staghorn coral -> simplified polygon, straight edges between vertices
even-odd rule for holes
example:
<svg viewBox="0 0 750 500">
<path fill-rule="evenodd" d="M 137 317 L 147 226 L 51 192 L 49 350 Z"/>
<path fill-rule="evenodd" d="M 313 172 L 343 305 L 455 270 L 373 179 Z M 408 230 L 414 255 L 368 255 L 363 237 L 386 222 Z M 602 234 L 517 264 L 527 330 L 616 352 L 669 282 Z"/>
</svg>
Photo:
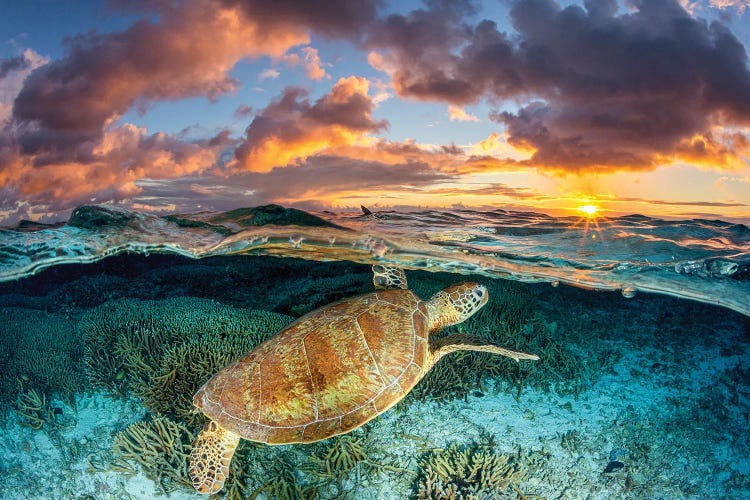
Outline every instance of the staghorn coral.
<svg viewBox="0 0 750 500">
<path fill-rule="evenodd" d="M 498 498 L 511 498 L 517 496 L 507 491 L 510 486 L 518 494 L 517 484 L 525 477 L 525 472 L 521 465 L 520 456 L 497 455 L 488 449 L 481 451 L 477 445 L 463 450 L 454 445 L 446 450 L 437 450 L 426 455 L 420 462 L 420 474 L 417 487 L 417 499 L 437 499 L 444 500 Z"/>
<path fill-rule="evenodd" d="M 258 488 L 249 495 L 250 500 L 254 500 L 263 494 L 265 498 L 272 499 L 297 500 L 311 500 L 319 498 L 317 488 L 310 486 L 304 487 L 300 485 L 293 471 L 293 467 L 276 467 L 267 473 L 269 478 Z"/>
<path fill-rule="evenodd" d="M 54 414 L 45 395 L 33 389 L 22 390 L 18 397 L 16 404 L 16 411 L 19 417 L 19 422 L 23 425 L 35 430 L 39 430 L 46 426 L 54 423 Z"/>
<path fill-rule="evenodd" d="M 108 302 L 86 313 L 79 324 L 85 346 L 84 360 L 87 374 L 93 386 L 104 388 L 115 394 L 123 395 L 130 391 L 142 396 L 159 389 L 149 388 L 153 383 L 162 388 L 169 387 L 172 382 L 180 383 L 180 373 L 193 372 L 183 386 L 194 392 L 205 379 L 236 357 L 271 335 L 290 322 L 292 318 L 269 312 L 238 309 L 205 299 L 189 298 L 175 298 L 157 301 L 145 301 L 125 299 Z M 180 359 L 182 372 L 171 373 L 176 358 Z M 169 352 L 187 345 L 182 356 Z M 174 396 L 174 392 L 158 399 L 165 401 Z"/>
<path fill-rule="evenodd" d="M 190 453 L 190 445 L 194 436 L 187 427 L 164 417 L 155 417 L 149 421 L 136 422 L 115 435 L 113 451 L 117 457 L 111 466 L 115 471 L 126 473 L 133 473 L 139 468 L 151 479 L 156 482 L 165 493 L 176 489 L 181 486 L 190 487 L 191 483 L 187 474 L 186 464 Z"/>
<path fill-rule="evenodd" d="M 574 348 L 557 335 L 556 325 L 547 323 L 537 308 L 536 298 L 529 286 L 513 282 L 482 279 L 488 288 L 491 299 L 484 309 L 463 323 L 439 332 L 437 338 L 456 333 L 469 333 L 509 348 L 539 354 L 540 361 L 518 363 L 511 359 L 486 353 L 460 352 L 442 359 L 411 392 L 410 397 L 420 400 L 464 398 L 476 390 L 485 391 L 484 382 L 486 377 L 494 377 L 519 399 L 524 386 L 531 386 L 537 389 L 577 395 L 585 386 L 589 369 L 585 357 L 575 352 Z M 428 281 L 412 280 L 409 285 L 420 297 L 427 298 L 431 294 L 455 280 L 453 275 L 437 274 Z"/>
<path fill-rule="evenodd" d="M 205 422 L 202 414 L 194 412 L 192 398 L 198 388 L 214 374 L 257 345 L 260 339 L 252 336 L 247 337 L 233 336 L 223 339 L 208 335 L 190 339 L 179 345 L 168 347 L 163 354 L 150 380 L 135 387 L 134 392 L 139 396 L 150 411 L 174 417 L 193 427 L 200 427 Z M 273 326 L 268 329 L 269 335 L 275 333 L 280 327 Z M 282 315 L 279 319 L 280 325 L 287 321 Z"/>
<path fill-rule="evenodd" d="M 73 393 L 83 386 L 83 374 L 79 368 L 81 345 L 80 340 L 76 333 L 75 323 L 64 316 L 31 309 L 19 308 L 3 308 L 1 313 L 3 320 L 0 324 L 0 350 L 5 376 L 0 377 L 0 401 L 9 402 L 14 401 L 18 395 L 18 382 L 20 381 L 27 387 L 33 387 L 43 395 L 49 396 L 56 394 L 66 401 L 72 400 Z"/>
</svg>

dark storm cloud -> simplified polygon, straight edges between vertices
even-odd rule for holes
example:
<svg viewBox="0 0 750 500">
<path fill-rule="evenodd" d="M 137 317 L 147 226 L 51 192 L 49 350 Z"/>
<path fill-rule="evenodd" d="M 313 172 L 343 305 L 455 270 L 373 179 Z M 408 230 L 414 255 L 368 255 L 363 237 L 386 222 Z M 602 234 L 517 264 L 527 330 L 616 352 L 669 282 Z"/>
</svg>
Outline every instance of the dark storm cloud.
<svg viewBox="0 0 750 500">
<path fill-rule="evenodd" d="M 318 34 L 333 38 L 345 38 L 355 40 L 360 38 L 363 28 L 375 19 L 378 5 L 383 2 L 376 0 L 322 0 L 310 1 L 288 0 L 221 0 L 225 5 L 242 8 L 248 17 L 259 21 L 260 26 L 272 26 L 280 24 L 289 24 L 306 27 Z"/>
<path fill-rule="evenodd" d="M 614 0 L 586 0 L 585 8 L 574 5 L 563 9 L 551 0 L 521 0 L 511 9 L 510 16 L 516 35 L 501 33 L 493 21 L 484 21 L 469 27 L 454 12 L 431 9 L 387 17 L 365 43 L 369 48 L 383 51 L 381 59 L 373 62 L 392 74 L 395 89 L 403 96 L 463 105 L 486 99 L 497 102 L 509 99 L 536 100 L 514 112 L 493 113 L 492 118 L 507 125 L 510 143 L 537 150 L 530 163 L 563 168 L 610 167 L 647 167 L 672 154 L 685 154 L 692 160 L 714 161 L 713 153 L 737 156 L 735 140 L 710 136 L 713 125 L 744 125 L 750 123 L 750 73 L 744 47 L 725 25 L 693 18 L 674 0 L 635 0 L 636 11 L 617 16 Z M 697 134 L 704 136 L 703 143 L 714 147 L 691 154 L 688 142 Z"/>
<path fill-rule="evenodd" d="M 24 55 L 20 55 L 10 58 L 0 59 L 0 79 L 5 78 L 10 72 L 25 69 L 30 66 L 30 62 Z"/>
</svg>

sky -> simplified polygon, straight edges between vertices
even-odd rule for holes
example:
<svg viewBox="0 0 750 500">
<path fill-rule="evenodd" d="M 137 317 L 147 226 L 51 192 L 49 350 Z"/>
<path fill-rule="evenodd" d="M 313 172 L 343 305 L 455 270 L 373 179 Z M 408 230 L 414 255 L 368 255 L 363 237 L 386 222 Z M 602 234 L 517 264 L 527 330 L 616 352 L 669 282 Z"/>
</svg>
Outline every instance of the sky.
<svg viewBox="0 0 750 500">
<path fill-rule="evenodd" d="M 424 1 L 336 0 L 125 0 L 62 2 L 55 0 L 0 1 L 0 226 L 24 220 L 63 221 L 78 204 L 105 203 L 157 213 L 223 210 L 274 203 L 310 210 L 449 208 L 526 210 L 572 216 L 580 205 L 596 205 L 605 216 L 636 213 L 669 218 L 705 217 L 750 221 L 750 0 L 592 0 L 558 3 L 551 0 Z"/>
</svg>

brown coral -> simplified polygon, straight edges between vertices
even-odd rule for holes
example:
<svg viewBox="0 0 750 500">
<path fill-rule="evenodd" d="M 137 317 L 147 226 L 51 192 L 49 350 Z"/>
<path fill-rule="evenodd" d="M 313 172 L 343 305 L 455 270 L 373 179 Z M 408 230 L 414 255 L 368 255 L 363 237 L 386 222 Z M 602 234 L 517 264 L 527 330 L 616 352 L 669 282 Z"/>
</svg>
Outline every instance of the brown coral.
<svg viewBox="0 0 750 500">
<path fill-rule="evenodd" d="M 481 450 L 477 447 L 460 449 L 454 445 L 446 450 L 441 450 L 430 453 L 420 462 L 421 474 L 419 480 L 417 496 L 420 499 L 428 499 L 453 500 L 467 498 L 502 498 L 509 495 L 507 490 L 521 481 L 525 474 L 518 457 L 496 454 L 488 450 Z"/>
</svg>

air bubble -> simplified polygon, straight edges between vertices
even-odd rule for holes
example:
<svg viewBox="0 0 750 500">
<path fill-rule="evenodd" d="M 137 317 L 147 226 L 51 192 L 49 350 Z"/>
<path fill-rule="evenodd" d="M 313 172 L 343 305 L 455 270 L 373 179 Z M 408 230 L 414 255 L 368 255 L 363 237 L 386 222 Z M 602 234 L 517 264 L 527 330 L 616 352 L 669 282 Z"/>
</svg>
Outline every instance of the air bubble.
<svg viewBox="0 0 750 500">
<path fill-rule="evenodd" d="M 558 287 L 560 283 L 559 280 L 554 280 L 550 283 L 552 287 Z"/>
<path fill-rule="evenodd" d="M 637 293 L 637 289 L 635 287 L 631 286 L 626 286 L 622 288 L 621 292 L 623 297 L 627 298 L 631 298 L 635 297 Z"/>
</svg>

